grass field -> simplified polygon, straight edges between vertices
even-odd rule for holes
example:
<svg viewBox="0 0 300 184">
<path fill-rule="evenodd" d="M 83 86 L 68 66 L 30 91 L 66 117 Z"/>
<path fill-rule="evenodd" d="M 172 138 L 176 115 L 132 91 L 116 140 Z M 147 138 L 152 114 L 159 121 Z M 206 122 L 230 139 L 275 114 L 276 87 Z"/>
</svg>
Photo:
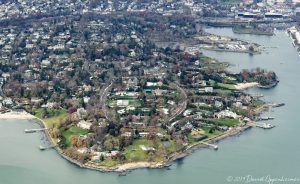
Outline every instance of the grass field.
<svg viewBox="0 0 300 184">
<path fill-rule="evenodd" d="M 222 118 L 220 119 L 209 119 L 208 121 L 211 123 L 223 126 L 234 126 L 239 124 L 240 122 L 239 120 L 235 119 L 226 118 Z"/>
<path fill-rule="evenodd" d="M 132 145 L 129 146 L 125 148 L 124 152 L 125 158 L 126 156 L 127 161 L 131 162 L 138 161 L 160 161 L 164 160 L 164 154 L 165 154 L 167 150 L 165 148 L 162 144 L 161 141 L 150 140 L 144 139 L 138 139 L 133 141 Z M 156 149 L 156 151 L 152 154 L 151 155 L 145 151 L 143 151 L 140 147 L 140 145 L 144 145 L 146 147 L 152 147 Z M 173 151 L 172 148 L 174 145 L 172 142 L 167 149 L 169 149 L 168 151 Z"/>
<path fill-rule="evenodd" d="M 227 89 L 215 89 L 214 92 L 224 94 L 228 94 L 232 93 L 232 91 Z"/>
<path fill-rule="evenodd" d="M 234 85 L 232 84 L 218 83 L 217 83 L 213 80 L 209 80 L 210 85 L 214 85 L 213 86 L 215 85 L 220 88 L 222 88 L 228 90 L 235 90 L 236 89 Z"/>
<path fill-rule="evenodd" d="M 101 166 L 112 167 L 118 165 L 120 162 L 117 160 L 109 159 L 107 159 L 101 162 L 96 164 L 97 165 Z"/>
<path fill-rule="evenodd" d="M 64 128 L 60 129 L 60 130 L 63 136 L 66 140 L 66 146 L 69 147 L 70 145 L 70 141 L 69 139 L 71 135 L 80 136 L 80 135 L 84 135 L 88 133 L 88 130 L 86 130 L 76 126 L 72 126 L 66 130 L 62 129 Z"/>
<path fill-rule="evenodd" d="M 218 86 L 225 89 L 231 90 L 235 90 L 236 89 L 234 85 L 222 83 L 217 83 Z"/>
<path fill-rule="evenodd" d="M 65 109 L 55 109 L 47 108 L 48 113 L 49 113 L 48 117 L 43 117 L 43 109 L 41 108 L 35 110 L 35 116 L 41 119 L 46 123 L 47 127 L 52 127 L 56 125 L 62 121 L 67 118 L 68 115 Z"/>
<path fill-rule="evenodd" d="M 133 141 L 132 145 L 129 146 L 125 148 L 124 152 L 125 156 L 126 157 L 128 161 L 144 161 L 149 159 L 148 154 L 140 148 L 140 145 L 143 145 L 147 147 L 152 147 L 153 145 L 152 141 L 150 141 L 146 139 L 138 139 Z"/>
</svg>

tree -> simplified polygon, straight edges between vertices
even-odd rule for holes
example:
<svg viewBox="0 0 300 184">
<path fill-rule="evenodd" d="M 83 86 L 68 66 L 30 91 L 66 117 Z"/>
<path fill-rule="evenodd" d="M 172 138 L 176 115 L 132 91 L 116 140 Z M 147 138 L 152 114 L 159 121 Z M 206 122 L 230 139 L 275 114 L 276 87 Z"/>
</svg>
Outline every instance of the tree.
<svg viewBox="0 0 300 184">
<path fill-rule="evenodd" d="M 73 135 L 72 134 L 69 138 L 71 146 L 75 146 L 77 143 L 77 136 Z"/>
<path fill-rule="evenodd" d="M 113 142 L 114 141 L 110 138 L 109 138 L 105 140 L 103 144 L 103 145 L 105 148 L 105 150 L 112 151 L 114 147 Z"/>
<path fill-rule="evenodd" d="M 52 128 L 50 132 L 51 136 L 51 137 L 55 138 L 55 139 L 59 137 L 60 133 L 58 129 L 57 128 L 53 128 L 53 130 Z"/>
<path fill-rule="evenodd" d="M 83 141 L 81 139 L 77 139 L 76 147 L 77 146 L 78 147 L 82 147 L 83 145 Z"/>
<path fill-rule="evenodd" d="M 100 161 L 104 161 L 105 159 L 103 154 L 101 154 L 100 157 Z"/>
</svg>

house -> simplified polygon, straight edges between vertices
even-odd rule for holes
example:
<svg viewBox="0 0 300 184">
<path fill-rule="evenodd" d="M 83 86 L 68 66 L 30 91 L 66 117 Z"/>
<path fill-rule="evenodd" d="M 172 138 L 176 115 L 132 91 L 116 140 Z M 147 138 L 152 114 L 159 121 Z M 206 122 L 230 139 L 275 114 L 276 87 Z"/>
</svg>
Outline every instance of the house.
<svg viewBox="0 0 300 184">
<path fill-rule="evenodd" d="M 78 151 L 79 153 L 84 154 L 88 152 L 88 148 L 81 148 L 77 149 L 77 153 Z"/>
<path fill-rule="evenodd" d="M 86 105 L 89 101 L 90 99 L 90 97 L 86 96 L 84 98 L 83 96 L 83 101 Z"/>
<path fill-rule="evenodd" d="M 87 115 L 87 111 L 83 108 L 78 108 L 76 112 L 77 115 L 79 119 L 81 119 L 85 116 Z"/>
<path fill-rule="evenodd" d="M 82 121 L 78 122 L 77 126 L 83 129 L 85 129 L 89 130 L 92 125 L 92 123 L 90 122 L 86 122 L 88 121 L 80 120 Z"/>
<path fill-rule="evenodd" d="M 2 103 L 2 104 L 7 105 L 13 105 L 13 102 L 11 98 L 5 98 Z"/>
<path fill-rule="evenodd" d="M 219 108 L 223 106 L 223 102 L 216 100 L 214 106 L 215 104 L 215 107 Z"/>
<path fill-rule="evenodd" d="M 129 105 L 129 100 L 117 100 L 117 106 L 121 107 L 125 107 Z"/>
<path fill-rule="evenodd" d="M 48 60 L 42 60 L 41 65 L 43 67 L 49 67 L 51 64 L 52 63 Z"/>
<path fill-rule="evenodd" d="M 203 87 L 205 88 L 200 88 L 199 91 L 201 93 L 205 93 L 203 92 L 208 93 L 212 93 L 213 91 L 213 87 Z"/>
<path fill-rule="evenodd" d="M 232 118 L 236 119 L 240 117 L 235 113 L 229 110 L 224 110 L 222 111 L 218 113 L 217 112 L 217 116 L 216 114 L 217 118 Z"/>
<path fill-rule="evenodd" d="M 212 93 L 213 91 L 213 87 L 206 87 L 204 88 L 206 93 Z"/>
<path fill-rule="evenodd" d="M 156 149 L 152 147 L 147 147 L 144 145 L 139 145 L 140 148 L 144 151 L 155 151 Z"/>
</svg>

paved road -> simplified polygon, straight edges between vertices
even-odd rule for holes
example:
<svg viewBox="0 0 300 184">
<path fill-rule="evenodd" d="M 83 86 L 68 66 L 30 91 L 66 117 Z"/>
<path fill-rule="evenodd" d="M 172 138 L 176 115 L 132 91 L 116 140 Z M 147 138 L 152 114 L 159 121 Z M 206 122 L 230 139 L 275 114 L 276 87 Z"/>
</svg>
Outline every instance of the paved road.
<svg viewBox="0 0 300 184">
<path fill-rule="evenodd" d="M 107 101 L 107 97 L 110 90 L 113 84 L 113 81 L 111 81 L 109 85 L 105 88 L 104 89 L 100 97 L 100 102 L 102 105 L 102 109 L 106 118 L 108 121 L 112 121 L 112 119 L 109 115 L 106 102 Z"/>
</svg>

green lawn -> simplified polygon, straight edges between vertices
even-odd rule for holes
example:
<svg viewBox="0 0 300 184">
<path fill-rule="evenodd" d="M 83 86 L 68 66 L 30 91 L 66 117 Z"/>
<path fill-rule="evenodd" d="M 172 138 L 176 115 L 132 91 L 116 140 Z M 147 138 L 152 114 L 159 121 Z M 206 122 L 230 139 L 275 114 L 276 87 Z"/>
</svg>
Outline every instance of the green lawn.
<svg viewBox="0 0 300 184">
<path fill-rule="evenodd" d="M 168 154 L 173 153 L 179 149 L 180 148 L 176 145 L 175 141 L 171 140 L 167 141 L 170 143 L 166 146 L 165 147 L 166 151 Z"/>
<path fill-rule="evenodd" d="M 214 92 L 224 94 L 230 94 L 233 92 L 231 90 L 225 89 L 215 89 Z"/>
<path fill-rule="evenodd" d="M 220 119 L 209 119 L 208 121 L 211 123 L 219 125 L 232 126 L 238 125 L 240 122 L 239 120 L 235 119 L 226 118 L 222 118 Z"/>
<path fill-rule="evenodd" d="M 80 136 L 80 135 L 84 135 L 88 133 L 88 130 L 80 128 L 80 127 L 75 126 L 71 126 L 71 127 L 65 130 L 66 129 L 62 128 L 60 130 L 63 136 L 66 140 L 66 146 L 69 147 L 70 145 L 70 141 L 69 139 L 71 135 Z"/>
<path fill-rule="evenodd" d="M 125 148 L 124 153 L 125 156 L 128 162 L 145 161 L 149 161 L 151 158 L 151 157 L 147 152 L 142 150 L 140 147 L 140 145 L 144 145 L 146 147 L 154 147 L 156 150 L 156 152 L 152 155 L 152 161 L 160 161 L 164 160 L 163 155 L 165 152 L 165 150 L 161 142 L 161 141 L 150 140 L 144 139 L 138 139 L 133 141 L 132 145 L 129 146 Z"/>
<path fill-rule="evenodd" d="M 150 141 L 146 139 L 138 139 L 133 141 L 132 145 L 129 146 L 125 148 L 124 152 L 125 156 L 126 157 L 128 161 L 143 161 L 148 160 L 148 154 L 140 148 L 140 145 L 143 145 L 147 147 L 149 146 L 153 146 L 152 141 Z"/>
<path fill-rule="evenodd" d="M 180 94 L 176 91 L 172 91 L 171 94 L 172 97 L 174 98 L 178 97 L 178 94 Z"/>
<path fill-rule="evenodd" d="M 101 162 L 96 164 L 97 165 L 101 166 L 112 167 L 118 165 L 120 162 L 117 160 L 109 159 L 107 159 Z M 94 162 L 93 164 L 95 164 Z"/>
<path fill-rule="evenodd" d="M 115 96 L 114 98 L 118 99 L 119 100 L 128 100 L 135 99 L 135 97 L 129 96 Z"/>
<path fill-rule="evenodd" d="M 48 116 L 49 117 L 43 117 L 43 108 L 40 108 L 35 110 L 35 116 L 41 119 L 46 123 L 47 127 L 52 127 L 56 125 L 62 121 L 67 118 L 68 115 L 65 109 L 55 109 L 47 108 Z"/>
<path fill-rule="evenodd" d="M 234 85 L 230 84 L 221 83 L 217 83 L 218 86 L 225 89 L 231 90 L 235 90 L 236 89 Z"/>
<path fill-rule="evenodd" d="M 130 106 L 137 107 L 141 107 L 142 105 L 142 100 L 130 100 L 129 103 Z"/>
<path fill-rule="evenodd" d="M 234 85 L 233 84 L 221 83 L 217 83 L 213 80 L 210 79 L 209 82 L 209 84 L 213 86 L 216 85 L 217 85 L 217 87 L 229 90 L 235 90 L 236 89 Z"/>
<path fill-rule="evenodd" d="M 265 104 L 264 103 L 262 100 L 259 99 L 255 99 L 253 100 L 251 105 L 254 107 L 260 107 Z"/>
</svg>

